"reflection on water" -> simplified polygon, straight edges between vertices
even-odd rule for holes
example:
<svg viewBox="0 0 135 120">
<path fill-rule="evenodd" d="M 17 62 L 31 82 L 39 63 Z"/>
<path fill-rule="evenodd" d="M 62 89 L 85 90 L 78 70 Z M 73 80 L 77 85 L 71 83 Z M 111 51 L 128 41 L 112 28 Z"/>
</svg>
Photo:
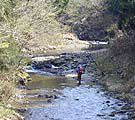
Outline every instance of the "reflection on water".
<svg viewBox="0 0 135 120">
<path fill-rule="evenodd" d="M 31 74 L 32 81 L 31 81 L 27 83 L 27 87 L 30 89 L 41 89 L 45 88 L 52 89 L 61 89 L 65 87 L 72 87 L 76 86 L 76 80 L 70 79 L 67 80 L 67 78 L 63 77 L 50 76 L 46 76 L 34 74 Z"/>
<path fill-rule="evenodd" d="M 127 118 L 126 114 L 120 115 L 114 115 L 113 118 L 109 116 L 114 110 L 119 109 L 123 106 L 121 106 L 121 107 L 114 103 L 120 103 L 124 105 L 121 101 L 115 100 L 116 99 L 106 97 L 102 91 L 101 93 L 100 88 L 96 87 L 98 86 L 92 87 L 87 82 L 83 80 L 82 83 L 84 83 L 80 86 L 77 86 L 77 82 L 75 79 L 55 76 L 46 76 L 35 74 L 31 74 L 32 81 L 28 82 L 27 85 L 28 89 L 25 90 L 22 107 L 25 108 L 29 108 L 26 112 L 25 119 L 28 120 L 106 120 L 121 120 L 121 118 Z M 109 103 L 105 102 L 109 100 Z"/>
<path fill-rule="evenodd" d="M 50 98 L 51 100 L 51 102 L 56 99 L 58 95 L 62 95 L 62 92 L 61 92 L 64 88 L 69 87 L 73 88 L 77 86 L 77 81 L 75 79 L 62 77 L 63 76 L 46 76 L 37 74 L 33 73 L 35 74 L 30 74 L 32 79 L 32 81 L 27 82 L 26 85 L 26 89 L 20 89 L 20 93 L 18 89 L 19 95 L 17 92 L 17 96 L 22 99 L 21 100 L 21 102 L 19 98 L 18 103 L 19 104 L 15 106 L 19 106 L 19 108 L 38 108 L 47 106 L 50 102 Z"/>
</svg>

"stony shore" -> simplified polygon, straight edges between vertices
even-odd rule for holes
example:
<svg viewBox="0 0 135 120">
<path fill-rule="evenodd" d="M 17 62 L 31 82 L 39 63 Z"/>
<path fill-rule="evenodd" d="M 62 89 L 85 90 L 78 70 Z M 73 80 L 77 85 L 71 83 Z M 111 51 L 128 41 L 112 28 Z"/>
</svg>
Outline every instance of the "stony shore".
<svg viewBox="0 0 135 120">
<path fill-rule="evenodd" d="M 42 74 L 49 76 L 50 76 L 51 73 L 51 76 L 63 76 L 68 78 L 72 78 L 75 79 L 76 77 L 76 69 L 78 65 L 79 64 L 80 64 L 84 67 L 85 71 L 84 75 L 82 76 L 82 80 L 84 80 L 86 79 L 91 81 L 93 85 L 94 84 L 102 84 L 102 80 L 101 82 L 100 80 L 103 76 L 102 72 L 98 67 L 96 63 L 96 57 L 99 56 L 100 56 L 106 52 L 106 49 L 102 49 L 100 50 L 94 51 L 90 52 L 90 51 L 77 52 L 71 53 L 67 53 L 59 54 L 51 56 L 52 55 L 48 56 L 32 57 L 32 59 L 31 64 L 30 62 L 31 67 L 27 68 L 25 69 L 30 71 L 32 66 L 32 68 L 39 71 L 37 71 L 38 74 L 40 70 L 41 72 L 42 70 Z M 130 103 L 126 102 L 128 103 L 124 105 L 121 111 L 118 112 L 123 113 L 121 112 L 126 113 L 130 115 L 134 110 L 130 108 Z M 113 97 L 117 99 L 121 99 L 117 97 L 116 98 L 116 93 L 107 92 L 106 89 L 104 91 L 108 96 Z M 92 72 L 93 74 L 90 78 L 88 74 Z M 117 114 L 117 112 L 113 112 L 112 114 Z M 132 117 L 133 119 L 133 114 Z"/>
</svg>

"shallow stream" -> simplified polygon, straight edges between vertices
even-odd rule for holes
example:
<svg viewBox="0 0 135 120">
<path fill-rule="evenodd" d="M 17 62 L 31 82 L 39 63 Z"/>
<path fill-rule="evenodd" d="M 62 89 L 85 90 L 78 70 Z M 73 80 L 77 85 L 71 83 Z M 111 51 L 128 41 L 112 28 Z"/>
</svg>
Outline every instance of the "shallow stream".
<svg viewBox="0 0 135 120">
<path fill-rule="evenodd" d="M 100 86 L 96 85 L 91 85 L 91 81 L 88 81 L 84 79 L 83 78 L 82 85 L 78 86 L 76 80 L 72 78 L 58 77 L 51 76 L 51 77 L 42 75 L 32 74 L 32 81 L 27 84 L 27 90 L 22 94 L 24 98 L 23 105 L 26 105 L 28 109 L 27 110 L 25 114 L 25 120 L 127 120 L 127 115 L 125 114 L 121 114 L 121 107 L 124 106 L 124 103 L 118 100 L 117 100 L 105 95 Z"/>
</svg>

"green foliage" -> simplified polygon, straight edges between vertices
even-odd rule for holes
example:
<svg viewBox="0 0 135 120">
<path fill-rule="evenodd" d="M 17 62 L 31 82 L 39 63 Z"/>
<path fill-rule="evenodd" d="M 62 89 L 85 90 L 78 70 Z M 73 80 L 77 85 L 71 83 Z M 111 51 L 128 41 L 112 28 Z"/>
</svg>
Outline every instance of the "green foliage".
<svg viewBox="0 0 135 120">
<path fill-rule="evenodd" d="M 109 0 L 111 7 L 110 7 L 113 12 L 113 13 L 118 14 L 120 18 L 118 24 L 119 29 L 122 29 L 123 28 L 135 30 L 135 0 Z"/>
<path fill-rule="evenodd" d="M 0 22 L 3 21 L 10 25 L 13 25 L 14 24 L 16 15 L 15 14 L 14 9 L 17 3 L 17 0 L 0 0 Z"/>
<path fill-rule="evenodd" d="M 19 63 L 20 58 L 18 56 L 20 52 L 20 48 L 18 46 L 15 42 L 1 42 L 0 45 L 0 71 L 2 71 L 10 69 L 12 67 L 18 65 L 16 64 L 20 64 Z"/>
<path fill-rule="evenodd" d="M 113 63 L 111 60 L 112 59 L 108 57 L 106 53 L 104 57 L 103 55 L 101 59 L 101 57 L 98 57 L 96 62 L 99 68 L 100 69 L 105 73 L 109 74 L 110 73 L 114 72 L 115 71 L 117 66 L 114 64 Z"/>
<path fill-rule="evenodd" d="M 60 14 L 66 9 L 69 2 L 69 0 L 56 0 L 54 1 L 53 2 L 54 5 L 57 9 L 59 14 Z"/>
</svg>

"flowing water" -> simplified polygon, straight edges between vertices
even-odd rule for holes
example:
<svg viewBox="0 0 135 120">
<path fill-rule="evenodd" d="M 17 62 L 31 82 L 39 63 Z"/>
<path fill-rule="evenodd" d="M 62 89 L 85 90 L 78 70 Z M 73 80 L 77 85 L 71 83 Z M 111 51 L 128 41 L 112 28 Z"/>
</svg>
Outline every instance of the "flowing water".
<svg viewBox="0 0 135 120">
<path fill-rule="evenodd" d="M 83 80 L 82 85 L 78 86 L 76 80 L 71 78 L 48 76 L 39 75 L 35 74 L 32 74 L 32 81 L 27 84 L 27 90 L 22 94 L 24 98 L 23 105 L 28 107 L 26 108 L 28 108 L 25 115 L 25 120 L 126 120 L 127 118 L 126 114 L 116 114 L 116 111 L 120 111 L 120 108 L 125 104 L 118 100 L 117 100 L 105 95 L 103 91 L 101 90 L 100 86 L 93 85 L 92 86 L 90 81 Z"/>
</svg>

